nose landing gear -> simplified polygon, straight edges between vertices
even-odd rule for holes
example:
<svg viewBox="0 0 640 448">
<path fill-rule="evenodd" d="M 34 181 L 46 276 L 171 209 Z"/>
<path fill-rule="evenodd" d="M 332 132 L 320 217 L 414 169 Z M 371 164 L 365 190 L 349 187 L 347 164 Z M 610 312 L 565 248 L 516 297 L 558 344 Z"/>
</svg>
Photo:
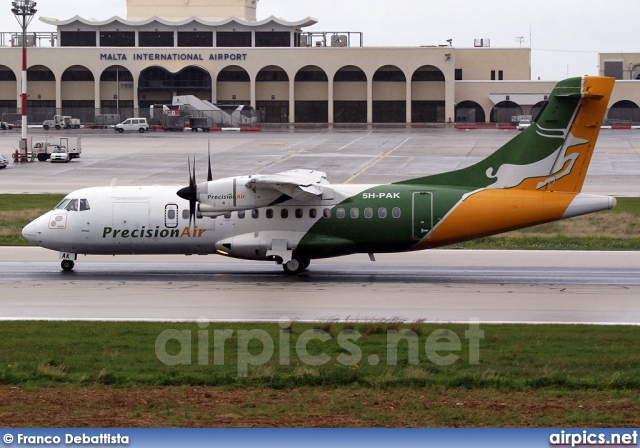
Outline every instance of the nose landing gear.
<svg viewBox="0 0 640 448">
<path fill-rule="evenodd" d="M 68 272 L 73 270 L 75 264 L 74 261 L 70 260 L 63 260 L 61 263 L 61 267 L 64 271 Z"/>
</svg>

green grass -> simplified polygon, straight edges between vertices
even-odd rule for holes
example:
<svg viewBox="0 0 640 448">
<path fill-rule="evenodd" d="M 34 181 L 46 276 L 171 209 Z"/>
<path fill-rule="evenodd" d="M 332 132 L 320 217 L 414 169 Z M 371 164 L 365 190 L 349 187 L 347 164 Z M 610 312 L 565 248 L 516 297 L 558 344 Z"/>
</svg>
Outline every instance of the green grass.
<svg viewBox="0 0 640 448">
<path fill-rule="evenodd" d="M 452 246 L 453 247 L 471 249 L 543 249 L 566 250 L 640 250 L 640 198 L 619 198 L 617 206 L 613 210 L 546 224 L 504 234 L 480 239 Z M 0 195 L 0 246 L 32 245 L 21 237 L 21 229 L 33 219 L 54 207 L 65 196 L 59 194 L 31 195 Z"/>
<path fill-rule="evenodd" d="M 251 387 L 282 389 L 298 387 L 340 387 L 381 388 L 486 389 L 510 391 L 551 390 L 569 391 L 590 390 L 607 391 L 640 389 L 640 353 L 637 349 L 640 328 L 627 326 L 541 325 L 480 325 L 485 337 L 480 340 L 479 365 L 469 364 L 469 342 L 465 337 L 466 325 L 380 323 L 372 332 L 372 323 L 354 323 L 346 324 L 334 322 L 325 330 L 320 330 L 321 324 L 292 323 L 290 333 L 283 333 L 277 324 L 251 323 L 216 323 L 203 330 L 193 323 L 15 322 L 0 322 L 0 384 L 33 387 L 106 385 L 111 387 L 196 386 Z M 439 356 L 454 355 L 459 358 L 449 365 L 440 365 L 426 355 L 425 340 L 437 329 L 448 329 L 460 339 L 459 347 L 441 348 Z M 389 365 L 388 344 L 394 345 L 386 334 L 386 330 L 403 331 L 411 327 L 419 340 L 417 365 L 410 359 L 406 340 L 398 344 L 397 365 Z M 166 330 L 186 331 L 192 348 L 173 339 L 166 344 L 166 353 L 172 356 L 186 355 L 178 365 L 168 365 L 160 361 L 156 353 L 157 338 Z M 247 369 L 244 375 L 238 361 L 242 338 L 260 332 L 273 341 L 274 353 L 257 363 L 264 346 L 254 338 L 247 346 L 254 362 L 244 363 Z M 295 345 L 302 336 L 316 336 L 306 347 L 311 356 L 327 355 L 329 361 L 319 366 L 304 362 Z M 233 330 L 224 344 L 224 356 L 220 358 L 221 346 L 214 346 L 215 330 Z M 379 357 L 378 365 L 370 365 L 371 354 Z M 316 337 L 330 335 L 324 343 Z M 200 346 L 205 349 L 208 359 L 204 358 Z M 339 342 L 339 336 L 352 339 Z M 204 334 L 210 340 L 202 344 Z"/>
<path fill-rule="evenodd" d="M 0 246 L 27 246 L 32 245 L 22 237 L 21 231 L 24 226 L 34 219 L 47 211 L 52 209 L 65 195 L 59 194 L 4 194 L 0 196 Z"/>
</svg>

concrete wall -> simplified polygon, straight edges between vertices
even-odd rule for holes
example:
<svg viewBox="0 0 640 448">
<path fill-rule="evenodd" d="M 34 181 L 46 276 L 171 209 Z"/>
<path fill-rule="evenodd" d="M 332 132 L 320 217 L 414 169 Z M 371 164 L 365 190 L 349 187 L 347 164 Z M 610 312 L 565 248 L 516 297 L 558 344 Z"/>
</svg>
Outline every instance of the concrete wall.
<svg viewBox="0 0 640 448">
<path fill-rule="evenodd" d="M 148 18 L 154 16 L 175 20 L 194 16 L 209 20 L 211 19 L 219 20 L 234 16 L 241 19 L 249 21 L 256 21 L 256 11 L 257 1 L 251 0 L 127 0 L 127 19 L 132 20 L 139 20 Z"/>
</svg>

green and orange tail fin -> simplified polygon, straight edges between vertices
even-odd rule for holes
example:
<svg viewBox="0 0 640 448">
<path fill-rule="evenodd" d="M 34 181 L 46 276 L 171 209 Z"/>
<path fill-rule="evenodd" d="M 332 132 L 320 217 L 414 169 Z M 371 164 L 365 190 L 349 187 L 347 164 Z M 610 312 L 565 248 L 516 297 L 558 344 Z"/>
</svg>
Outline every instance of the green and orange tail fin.
<svg viewBox="0 0 640 448">
<path fill-rule="evenodd" d="M 556 85 L 532 125 L 485 159 L 469 167 L 454 171 L 400 182 L 404 184 L 458 186 L 474 189 L 490 188 L 580 192 L 583 184 L 607 107 L 615 79 L 606 77 L 587 76 L 563 80 Z"/>
</svg>

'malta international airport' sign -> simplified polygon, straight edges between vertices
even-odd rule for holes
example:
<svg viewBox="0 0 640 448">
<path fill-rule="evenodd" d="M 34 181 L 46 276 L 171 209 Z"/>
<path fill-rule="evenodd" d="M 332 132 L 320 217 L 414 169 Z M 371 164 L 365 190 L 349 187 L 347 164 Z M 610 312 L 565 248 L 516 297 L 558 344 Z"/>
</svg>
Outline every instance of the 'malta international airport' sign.
<svg viewBox="0 0 640 448">
<path fill-rule="evenodd" d="M 202 61 L 206 60 L 213 61 L 246 61 L 247 53 L 174 53 L 164 52 L 162 53 L 135 53 L 131 54 L 121 53 L 100 53 L 100 60 L 113 61 L 124 61 L 128 60 L 139 61 Z"/>
</svg>

